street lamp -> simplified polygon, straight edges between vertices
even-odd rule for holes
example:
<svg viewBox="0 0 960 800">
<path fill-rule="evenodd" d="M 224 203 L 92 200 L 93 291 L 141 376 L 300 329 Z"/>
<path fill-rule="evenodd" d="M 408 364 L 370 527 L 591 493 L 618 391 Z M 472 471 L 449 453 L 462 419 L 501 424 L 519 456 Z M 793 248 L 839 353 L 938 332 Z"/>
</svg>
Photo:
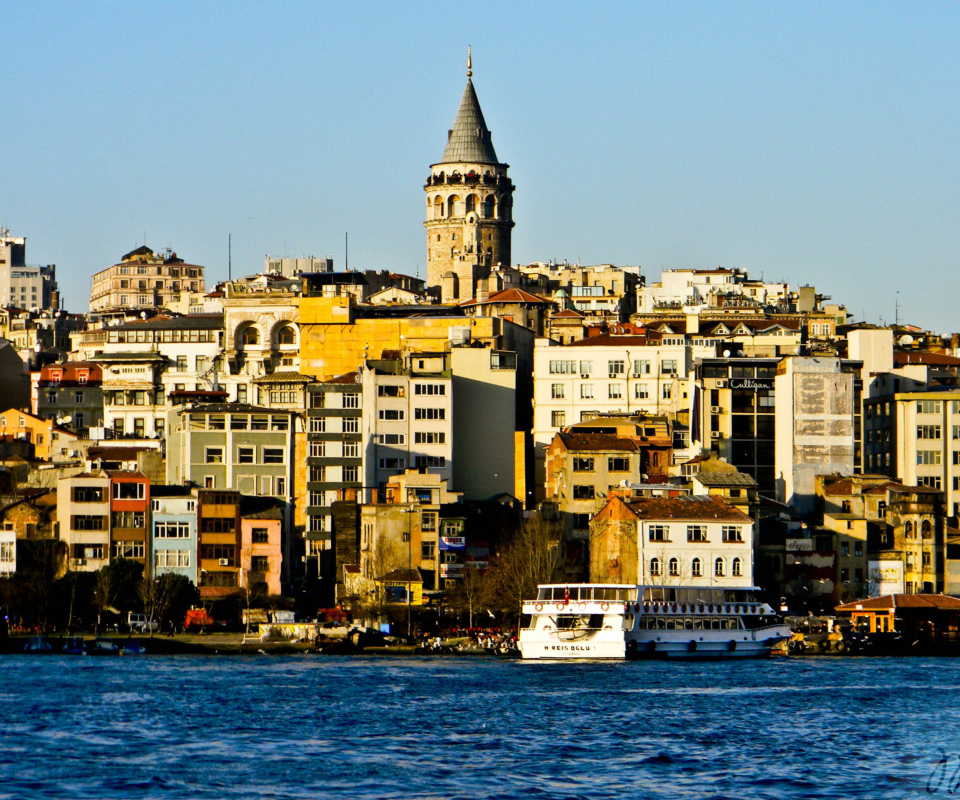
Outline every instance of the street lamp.
<svg viewBox="0 0 960 800">
<path fill-rule="evenodd" d="M 412 570 L 412 516 L 417 510 L 416 505 L 412 503 L 406 510 L 408 517 L 408 562 L 406 594 L 407 614 L 407 634 L 408 642 L 412 634 L 411 610 Z"/>
</svg>

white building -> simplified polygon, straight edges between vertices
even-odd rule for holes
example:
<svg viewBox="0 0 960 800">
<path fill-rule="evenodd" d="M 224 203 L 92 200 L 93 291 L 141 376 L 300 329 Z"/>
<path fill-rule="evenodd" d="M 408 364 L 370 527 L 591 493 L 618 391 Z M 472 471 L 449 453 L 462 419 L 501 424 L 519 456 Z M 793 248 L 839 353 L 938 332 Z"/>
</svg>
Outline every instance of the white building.
<svg viewBox="0 0 960 800">
<path fill-rule="evenodd" d="M 710 300 L 720 294 L 740 294 L 747 303 L 762 306 L 774 306 L 787 302 L 790 298 L 790 286 L 785 283 L 767 283 L 749 280 L 746 273 L 738 269 L 718 269 L 712 270 L 683 269 L 662 271 L 660 281 L 639 287 L 637 291 L 637 313 L 644 314 L 666 309 L 681 309 L 690 313 L 715 305 Z"/>
<path fill-rule="evenodd" d="M 6 575 L 10 575 L 16 571 L 17 565 L 16 550 L 17 552 L 17 543 L 16 531 L 12 529 L 12 523 L 10 529 L 0 528 L 0 576 Z"/>
<path fill-rule="evenodd" d="M 0 307 L 9 306 L 35 310 L 54 309 L 60 304 L 55 277 L 56 270 L 55 265 L 26 265 L 25 258 L 26 237 L 12 237 L 7 228 L 0 228 Z"/>
<path fill-rule="evenodd" d="M 364 486 L 369 487 L 384 487 L 389 479 L 402 474 L 405 469 L 424 468 L 451 484 L 453 476 L 453 394 L 451 378 L 444 374 L 446 361 L 445 354 L 416 354 L 401 366 L 401 362 L 369 362 L 361 369 L 362 393 L 362 425 L 364 453 Z"/>
<path fill-rule="evenodd" d="M 686 344 L 681 337 L 670 344 L 647 344 L 645 337 L 602 335 L 562 346 L 549 339 L 537 339 L 534 357 L 534 422 L 535 480 L 541 491 L 545 480 L 543 468 L 544 450 L 559 430 L 582 419 L 585 412 L 618 413 L 644 412 L 651 415 L 675 417 L 691 408 L 693 368 L 696 359 L 713 357 L 715 347 Z"/>
</svg>

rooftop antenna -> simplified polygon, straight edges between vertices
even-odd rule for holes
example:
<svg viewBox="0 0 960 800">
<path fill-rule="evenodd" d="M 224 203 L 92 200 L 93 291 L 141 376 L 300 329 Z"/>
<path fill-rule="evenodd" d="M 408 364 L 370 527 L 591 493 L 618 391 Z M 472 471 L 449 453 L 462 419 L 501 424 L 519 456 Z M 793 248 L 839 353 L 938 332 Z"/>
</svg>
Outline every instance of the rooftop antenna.
<svg viewBox="0 0 960 800">
<path fill-rule="evenodd" d="M 895 326 L 899 326 L 898 304 L 899 296 L 899 290 L 897 290 L 895 298 Z"/>
<path fill-rule="evenodd" d="M 228 234 L 228 281 L 232 281 L 232 234 Z"/>
<path fill-rule="evenodd" d="M 345 232 L 345 271 L 349 273 L 349 259 L 348 255 L 349 251 L 348 232 Z"/>
</svg>

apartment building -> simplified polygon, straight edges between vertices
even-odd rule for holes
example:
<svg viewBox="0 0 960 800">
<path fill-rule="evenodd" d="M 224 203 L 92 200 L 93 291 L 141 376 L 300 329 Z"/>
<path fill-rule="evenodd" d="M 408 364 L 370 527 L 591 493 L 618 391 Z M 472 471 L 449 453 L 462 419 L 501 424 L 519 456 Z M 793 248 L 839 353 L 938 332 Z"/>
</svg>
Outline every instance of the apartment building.
<svg viewBox="0 0 960 800">
<path fill-rule="evenodd" d="M 204 267 L 187 263 L 168 249 L 160 253 L 156 253 L 144 245 L 122 256 L 120 262 L 96 273 L 93 277 L 89 311 L 95 312 L 119 308 L 152 308 L 161 307 L 178 300 L 182 292 L 201 292 L 205 291 L 204 278 Z"/>
<path fill-rule="evenodd" d="M 188 486 L 176 485 L 153 485 L 150 490 L 151 502 L 151 544 L 153 575 L 157 577 L 167 573 L 184 576 L 197 585 L 199 568 L 197 522 L 197 490 Z"/>
<path fill-rule="evenodd" d="M 57 501 L 59 529 L 59 539 L 65 543 L 68 549 L 69 569 L 75 571 L 95 572 L 108 563 L 111 555 L 111 479 L 105 471 L 82 473 L 58 480 Z"/>
<path fill-rule="evenodd" d="M 240 553 L 241 549 L 241 500 L 239 492 L 227 490 L 212 490 L 202 489 L 198 492 L 197 505 L 197 521 L 199 541 L 199 586 L 201 597 L 213 600 L 234 594 L 242 585 L 240 573 L 241 569 Z"/>
<path fill-rule="evenodd" d="M 107 471 L 110 482 L 110 511 L 111 559 L 122 558 L 135 561 L 143 565 L 145 576 L 151 573 L 149 525 L 150 509 L 150 480 L 144 473 L 123 471 Z"/>
<path fill-rule="evenodd" d="M 611 492 L 610 498 L 590 523 L 589 566 L 590 582 L 631 584 L 636 583 L 712 587 L 749 587 L 753 585 L 753 520 L 718 497 L 701 496 L 659 497 L 636 497 L 627 492 Z"/>
<path fill-rule="evenodd" d="M 89 436 L 89 429 L 103 427 L 102 371 L 97 363 L 86 361 L 68 362 L 42 366 L 39 372 L 35 391 L 37 416 L 42 419 L 55 421 L 59 426 L 71 430 L 84 437 Z"/>
<path fill-rule="evenodd" d="M 28 265 L 25 260 L 26 246 L 26 237 L 13 237 L 8 228 L 0 228 L 0 305 L 39 310 L 56 310 L 59 306 L 59 294 L 56 279 L 56 265 Z"/>
<path fill-rule="evenodd" d="M 715 349 L 709 346 L 685 344 L 682 338 L 678 342 L 650 344 L 647 338 L 636 336 L 603 335 L 561 346 L 547 339 L 538 339 L 534 359 L 534 445 L 536 457 L 535 480 L 542 494 L 545 479 L 543 451 L 561 429 L 596 413 L 627 414 L 642 412 L 651 416 L 669 416 L 687 423 L 692 399 L 694 361 L 715 356 Z M 679 441 L 678 448 L 689 446 L 690 441 Z"/>
<path fill-rule="evenodd" d="M 32 444 L 36 459 L 46 461 L 65 461 L 79 458 L 79 451 L 75 449 L 78 438 L 77 434 L 57 425 L 56 420 L 42 419 L 26 412 L 12 408 L 0 413 L 0 439 L 16 440 Z"/>
</svg>

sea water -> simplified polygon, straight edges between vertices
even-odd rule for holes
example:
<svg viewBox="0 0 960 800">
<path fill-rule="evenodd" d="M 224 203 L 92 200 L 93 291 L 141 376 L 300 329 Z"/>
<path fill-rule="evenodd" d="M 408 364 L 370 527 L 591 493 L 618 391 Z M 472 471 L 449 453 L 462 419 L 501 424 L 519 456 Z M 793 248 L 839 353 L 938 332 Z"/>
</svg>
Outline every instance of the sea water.
<svg viewBox="0 0 960 800">
<path fill-rule="evenodd" d="M 960 782 L 960 661 L 947 659 L 787 658 L 735 663 L 540 663 L 488 658 L 266 656 L 0 657 L 0 798 L 594 798 L 892 798 L 951 795 Z"/>
</svg>

